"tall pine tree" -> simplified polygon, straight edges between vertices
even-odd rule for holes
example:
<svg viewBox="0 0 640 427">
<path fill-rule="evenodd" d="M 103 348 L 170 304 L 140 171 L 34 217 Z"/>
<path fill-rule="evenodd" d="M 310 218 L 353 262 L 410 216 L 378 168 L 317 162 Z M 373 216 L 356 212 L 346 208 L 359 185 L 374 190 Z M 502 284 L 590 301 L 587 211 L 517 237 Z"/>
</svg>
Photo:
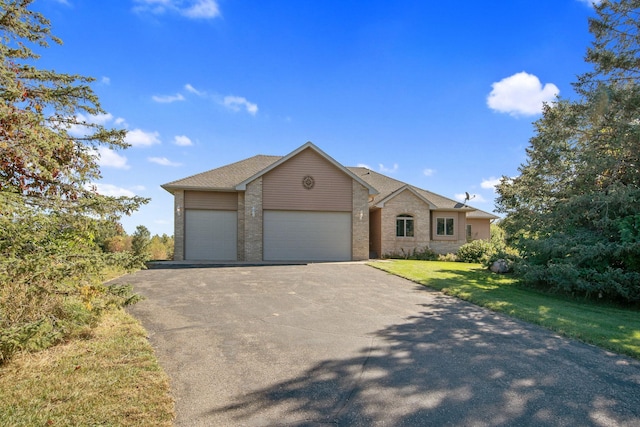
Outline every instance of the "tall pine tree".
<svg viewBox="0 0 640 427">
<path fill-rule="evenodd" d="M 89 120 L 90 116 L 104 113 L 90 85 L 93 79 L 36 68 L 38 55 L 33 49 L 43 50 L 51 43 L 62 43 L 50 33 L 50 21 L 30 7 L 33 0 L 0 0 L 0 337 L 0 362 L 15 349 L 54 341 L 73 329 L 72 325 L 85 323 L 94 315 L 96 297 L 107 292 L 100 284 L 100 270 L 111 260 L 96 246 L 96 235 L 106 220 L 115 223 L 121 215 L 130 213 L 148 200 L 137 197 L 106 197 L 97 193 L 91 184 L 100 178 L 97 147 L 126 148 L 124 141 L 126 131 L 106 128 Z"/>
<path fill-rule="evenodd" d="M 544 107 L 542 118 L 535 123 L 536 133 L 527 149 L 527 162 L 519 167 L 520 175 L 512 179 L 504 177 L 498 188 L 498 210 L 506 214 L 504 225 L 512 244 L 520 250 L 523 257 L 519 270 L 527 283 L 565 292 L 636 302 L 640 300 L 640 0 L 605 1 L 596 7 L 597 16 L 589 21 L 594 40 L 586 55 L 586 61 L 593 64 L 593 71 L 583 74 L 573 86 L 580 99 L 574 101 L 562 99 Z"/>
</svg>

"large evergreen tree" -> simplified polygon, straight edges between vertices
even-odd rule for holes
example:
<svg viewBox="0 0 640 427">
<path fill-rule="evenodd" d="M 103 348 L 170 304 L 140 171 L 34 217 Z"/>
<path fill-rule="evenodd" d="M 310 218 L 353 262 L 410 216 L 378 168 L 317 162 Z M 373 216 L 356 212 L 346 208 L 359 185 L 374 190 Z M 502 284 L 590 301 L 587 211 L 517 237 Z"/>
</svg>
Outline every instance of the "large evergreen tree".
<svg viewBox="0 0 640 427">
<path fill-rule="evenodd" d="M 109 260 L 96 243 L 96 237 L 106 221 L 115 223 L 120 216 L 136 209 L 147 200 L 137 197 L 107 197 L 97 194 L 91 184 L 100 178 L 97 149 L 102 146 L 114 149 L 125 148 L 125 131 L 106 128 L 86 118 L 104 113 L 90 85 L 93 79 L 36 68 L 38 55 L 34 49 L 42 50 L 52 43 L 62 43 L 50 33 L 50 21 L 30 7 L 33 0 L 0 0 L 0 169 L 0 361 L 15 347 L 29 346 L 29 337 L 43 341 L 54 341 L 72 328 L 68 322 L 83 323 L 92 317 L 96 296 L 105 292 L 99 281 L 99 272 Z"/>
<path fill-rule="evenodd" d="M 498 188 L 498 210 L 506 214 L 504 225 L 512 244 L 521 251 L 524 260 L 519 269 L 527 283 L 572 293 L 600 296 L 637 302 L 640 296 L 640 0 L 605 1 L 596 7 L 597 16 L 589 21 L 594 40 L 586 55 L 586 61 L 593 64 L 593 71 L 583 74 L 574 85 L 579 98 L 575 100 L 560 99 L 544 108 L 542 118 L 535 123 L 535 134 L 527 150 L 528 161 L 519 168 L 520 175 L 514 178 L 504 177 Z"/>
</svg>

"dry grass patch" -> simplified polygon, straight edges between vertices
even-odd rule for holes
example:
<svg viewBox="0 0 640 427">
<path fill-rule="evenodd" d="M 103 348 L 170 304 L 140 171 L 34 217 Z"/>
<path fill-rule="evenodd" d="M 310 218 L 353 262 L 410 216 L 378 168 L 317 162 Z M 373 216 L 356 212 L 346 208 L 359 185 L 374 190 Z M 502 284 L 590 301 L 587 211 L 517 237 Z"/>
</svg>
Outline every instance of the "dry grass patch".
<svg viewBox="0 0 640 427">
<path fill-rule="evenodd" d="M 174 417 L 173 401 L 170 395 L 168 378 L 158 363 L 153 351 L 146 338 L 146 332 L 136 320 L 121 309 L 105 312 L 99 325 L 94 329 L 91 337 L 61 345 L 33 354 L 21 354 L 0 368 L 0 426 L 49 426 L 76 425 L 125 426 L 170 426 Z"/>
</svg>

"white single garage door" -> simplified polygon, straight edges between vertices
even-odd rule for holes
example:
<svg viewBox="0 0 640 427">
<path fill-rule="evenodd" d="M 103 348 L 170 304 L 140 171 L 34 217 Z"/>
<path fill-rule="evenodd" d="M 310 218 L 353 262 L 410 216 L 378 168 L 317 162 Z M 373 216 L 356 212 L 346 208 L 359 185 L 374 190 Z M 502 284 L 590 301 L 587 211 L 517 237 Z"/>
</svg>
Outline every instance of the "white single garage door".
<svg viewBox="0 0 640 427">
<path fill-rule="evenodd" d="M 264 259 L 273 261 L 277 260 L 288 261 L 334 261 L 351 260 L 351 212 L 319 212 L 297 211 L 264 211 Z"/>
<path fill-rule="evenodd" d="M 228 261 L 237 259 L 237 213 L 232 211 L 200 210 L 188 209 L 185 212 L 185 260 L 211 260 Z"/>
</svg>

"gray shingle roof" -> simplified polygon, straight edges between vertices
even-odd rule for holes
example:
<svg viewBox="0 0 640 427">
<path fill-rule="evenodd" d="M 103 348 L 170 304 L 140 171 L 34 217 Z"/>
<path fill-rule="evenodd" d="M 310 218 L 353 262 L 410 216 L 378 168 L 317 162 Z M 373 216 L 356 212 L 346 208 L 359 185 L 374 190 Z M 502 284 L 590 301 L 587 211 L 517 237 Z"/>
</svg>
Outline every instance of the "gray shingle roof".
<svg viewBox="0 0 640 427">
<path fill-rule="evenodd" d="M 256 156 L 172 182 L 162 185 L 164 189 L 170 192 L 176 189 L 193 190 L 235 191 L 237 185 L 264 170 L 283 158 L 283 156 L 256 155 Z M 494 219 L 499 218 L 494 215 L 463 204 L 459 202 L 381 174 L 363 167 L 347 167 L 348 170 L 368 184 L 376 189 L 380 193 L 371 196 L 370 206 L 374 206 L 401 188 L 407 186 L 427 200 L 438 209 L 442 210 L 446 209 L 467 210 L 467 215 L 471 218 L 483 218 Z"/>
<path fill-rule="evenodd" d="M 235 187 L 241 182 L 256 174 L 279 160 L 282 156 L 257 155 L 250 158 L 194 175 L 162 185 L 163 188 L 170 192 L 175 189 L 202 190 L 235 191 Z"/>
<path fill-rule="evenodd" d="M 370 204 L 372 205 L 377 203 L 407 184 L 403 182 L 375 172 L 363 167 L 348 167 L 348 169 L 375 188 L 379 193 L 371 200 Z"/>
<path fill-rule="evenodd" d="M 468 212 L 467 214 L 467 218 L 484 219 L 498 219 L 501 218 L 491 213 L 486 212 L 481 210 L 474 210 L 476 211 Z"/>
<path fill-rule="evenodd" d="M 494 219 L 499 218 L 494 215 L 477 209 L 468 205 L 465 207 L 463 203 L 414 186 L 368 169 L 363 167 L 348 167 L 352 172 L 360 177 L 379 191 L 379 194 L 374 197 L 370 204 L 372 207 L 389 196 L 402 187 L 407 186 L 412 189 L 434 205 L 438 209 L 454 209 L 458 210 L 467 209 L 471 211 L 466 214 L 474 218 L 483 218 Z"/>
</svg>

